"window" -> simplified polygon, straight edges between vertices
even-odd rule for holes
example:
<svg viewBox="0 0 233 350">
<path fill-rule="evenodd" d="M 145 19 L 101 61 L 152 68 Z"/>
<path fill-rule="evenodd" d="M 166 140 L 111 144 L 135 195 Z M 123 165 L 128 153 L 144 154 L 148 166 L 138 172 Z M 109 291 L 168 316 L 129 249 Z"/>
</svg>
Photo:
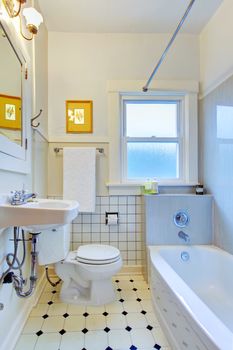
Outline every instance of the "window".
<svg viewBox="0 0 233 350">
<path fill-rule="evenodd" d="M 123 166 L 123 177 L 125 181 L 143 181 L 147 178 L 155 178 L 161 181 L 180 181 L 183 177 L 183 150 L 182 127 L 183 119 L 182 114 L 182 110 L 183 99 L 178 97 L 170 98 L 153 97 L 145 99 L 123 97 L 123 140 L 122 144 Z"/>
<path fill-rule="evenodd" d="M 192 186 L 198 184 L 198 125 L 197 121 L 198 111 L 198 81 L 164 81 L 156 80 L 150 92 L 146 93 L 140 91 L 143 81 L 130 81 L 108 81 L 108 102 L 109 178 L 107 185 L 110 195 L 130 195 L 141 194 L 141 186 L 148 177 L 158 179 L 160 186 Z"/>
</svg>

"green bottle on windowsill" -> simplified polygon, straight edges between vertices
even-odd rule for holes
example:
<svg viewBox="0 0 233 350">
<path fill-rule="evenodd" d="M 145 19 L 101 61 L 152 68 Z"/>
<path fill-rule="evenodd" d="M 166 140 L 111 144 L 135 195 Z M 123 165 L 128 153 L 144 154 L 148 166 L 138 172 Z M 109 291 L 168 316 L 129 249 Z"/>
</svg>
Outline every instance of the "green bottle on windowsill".
<svg viewBox="0 0 233 350">
<path fill-rule="evenodd" d="M 157 194 L 158 192 L 158 183 L 155 178 L 152 180 L 148 178 L 145 183 L 143 189 L 143 193 L 146 194 Z"/>
</svg>

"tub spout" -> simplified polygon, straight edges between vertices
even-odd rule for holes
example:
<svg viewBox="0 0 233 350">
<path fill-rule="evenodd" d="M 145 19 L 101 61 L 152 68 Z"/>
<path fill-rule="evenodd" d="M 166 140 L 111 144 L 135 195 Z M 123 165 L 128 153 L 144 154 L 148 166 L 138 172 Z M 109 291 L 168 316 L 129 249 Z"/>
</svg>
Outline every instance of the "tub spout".
<svg viewBox="0 0 233 350">
<path fill-rule="evenodd" d="M 184 241 L 186 243 L 190 243 L 190 239 L 189 235 L 182 231 L 179 231 L 178 233 L 178 237 Z"/>
</svg>

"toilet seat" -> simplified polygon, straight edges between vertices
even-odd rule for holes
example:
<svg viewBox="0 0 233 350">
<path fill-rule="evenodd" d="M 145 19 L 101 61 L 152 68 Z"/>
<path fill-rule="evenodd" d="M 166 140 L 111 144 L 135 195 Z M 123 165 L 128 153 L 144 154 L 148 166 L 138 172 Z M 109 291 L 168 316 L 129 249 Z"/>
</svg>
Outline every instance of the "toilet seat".
<svg viewBox="0 0 233 350">
<path fill-rule="evenodd" d="M 76 260 L 81 263 L 87 264 L 100 265 L 109 264 L 113 263 L 117 261 L 121 258 L 120 255 L 120 251 L 116 248 L 112 246 L 97 244 L 92 244 L 90 245 L 84 245 L 79 247 L 76 254 Z"/>
</svg>

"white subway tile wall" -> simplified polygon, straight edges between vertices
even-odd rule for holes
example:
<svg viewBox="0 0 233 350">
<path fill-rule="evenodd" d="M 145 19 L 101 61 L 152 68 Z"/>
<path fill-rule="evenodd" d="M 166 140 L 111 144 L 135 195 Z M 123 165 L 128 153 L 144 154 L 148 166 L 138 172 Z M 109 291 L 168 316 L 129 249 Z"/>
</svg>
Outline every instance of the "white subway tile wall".
<svg viewBox="0 0 233 350">
<path fill-rule="evenodd" d="M 72 224 L 72 228 L 71 249 L 74 250 L 81 244 L 94 243 L 109 244 L 118 248 L 121 252 L 123 259 L 125 265 L 142 265 L 142 221 L 141 196 L 98 196 L 96 199 L 96 211 L 92 214 L 79 214 Z M 119 225 L 107 226 L 105 223 L 105 212 L 119 212 Z"/>
</svg>

